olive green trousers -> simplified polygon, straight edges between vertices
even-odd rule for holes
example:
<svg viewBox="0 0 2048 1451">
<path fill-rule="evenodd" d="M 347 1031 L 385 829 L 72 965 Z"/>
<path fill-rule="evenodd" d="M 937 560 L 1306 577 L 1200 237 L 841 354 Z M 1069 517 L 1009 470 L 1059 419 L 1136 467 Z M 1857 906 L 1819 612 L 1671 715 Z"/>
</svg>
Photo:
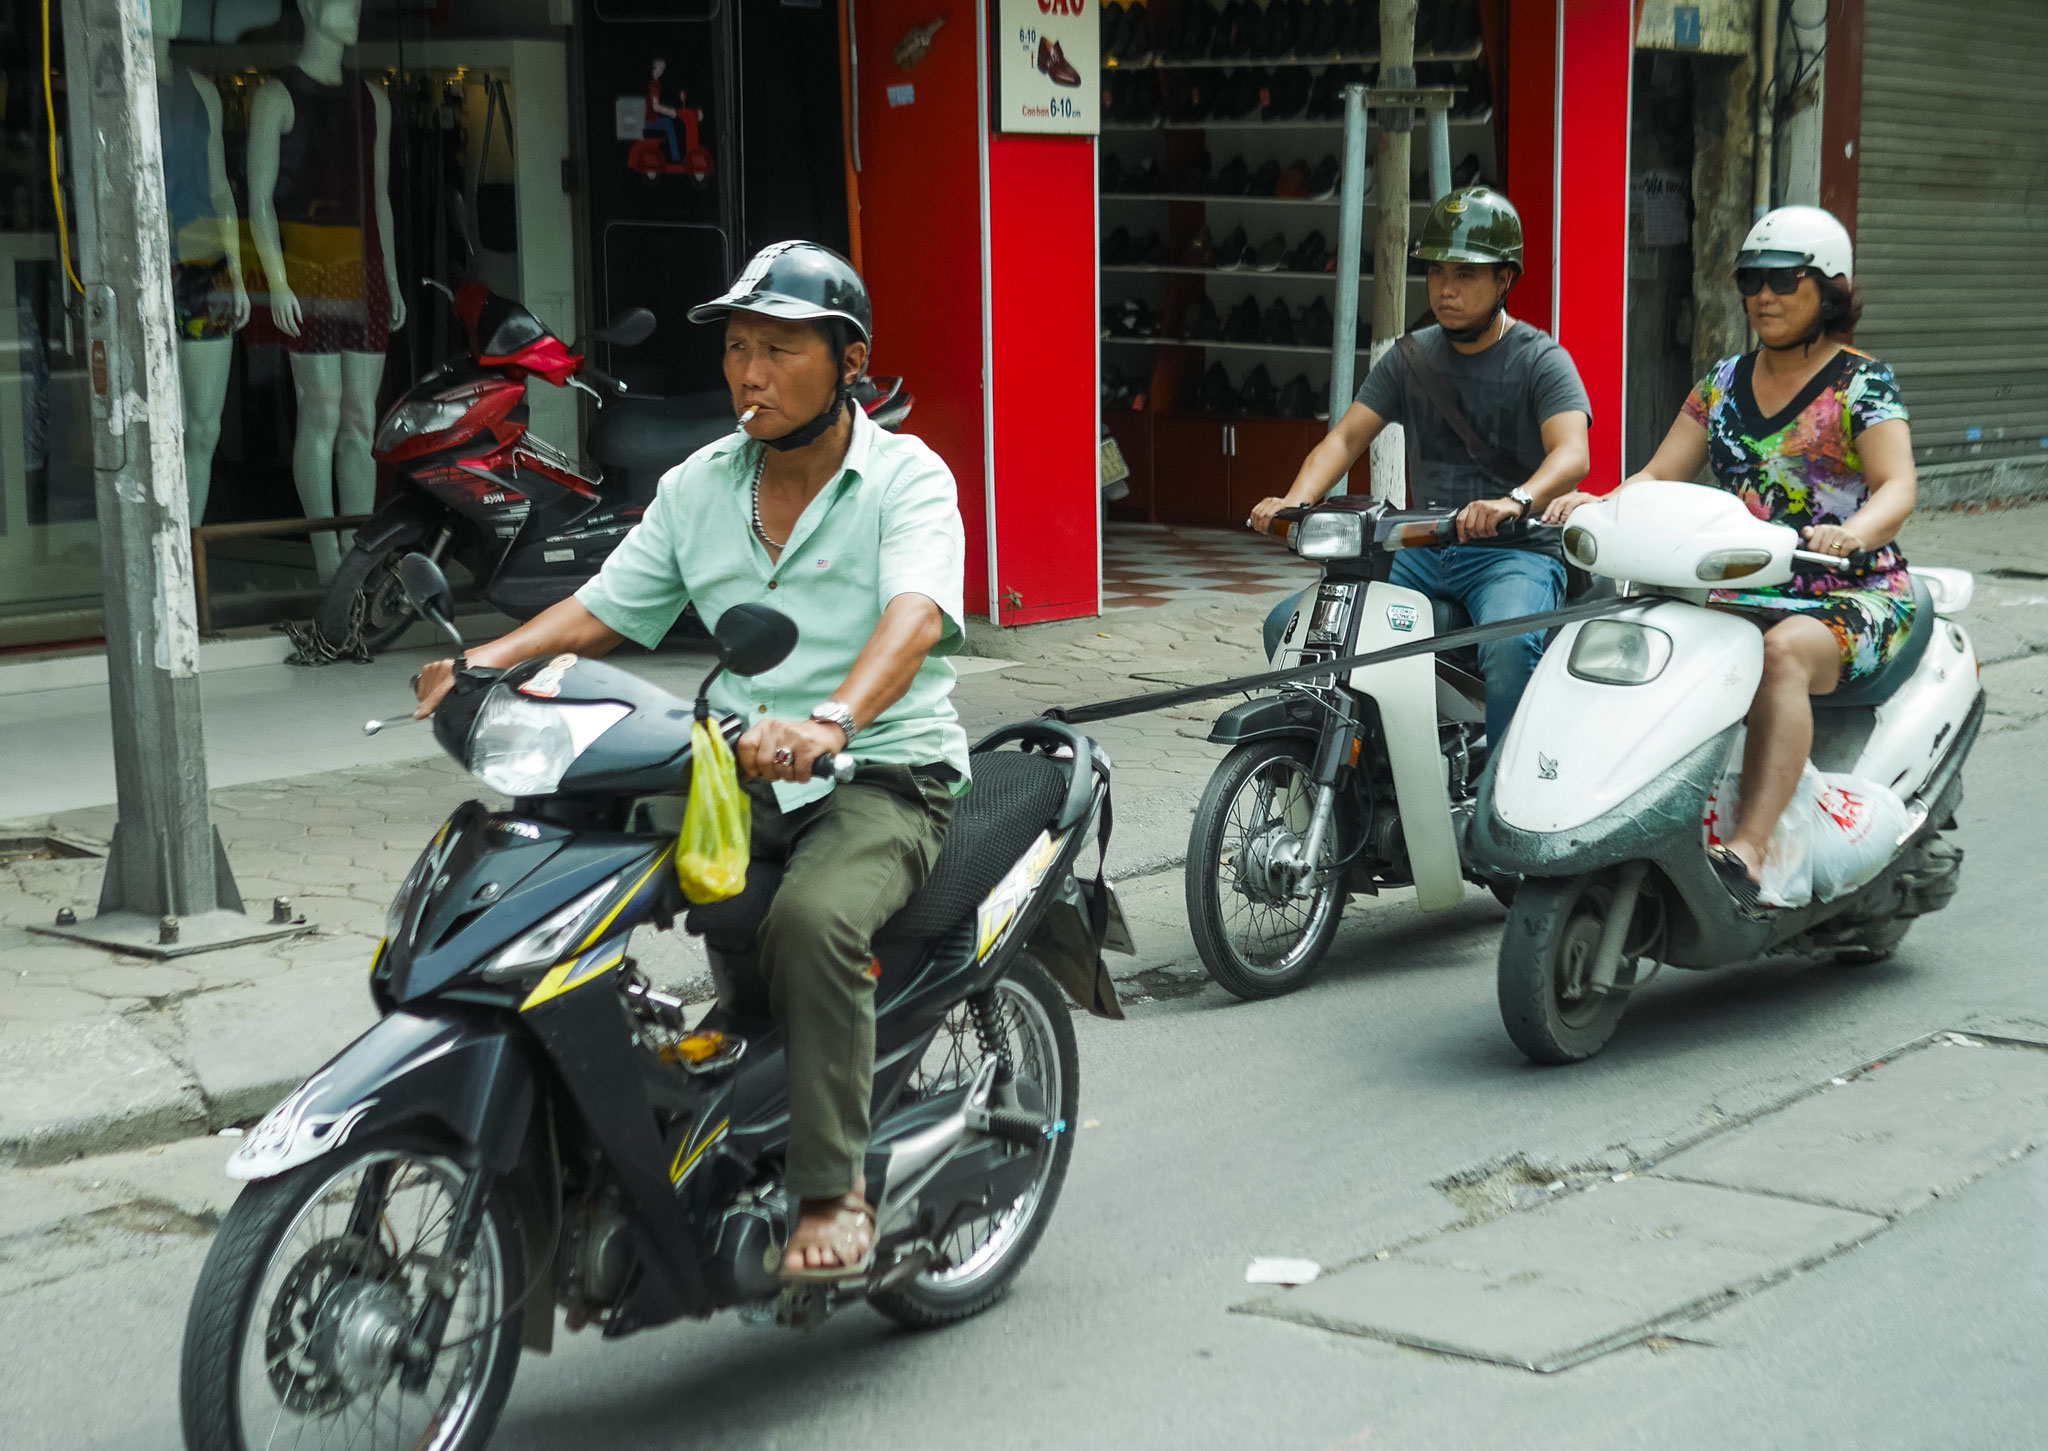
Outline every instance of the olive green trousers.
<svg viewBox="0 0 2048 1451">
<path fill-rule="evenodd" d="M 781 862 L 785 876 L 758 934 L 759 966 L 773 1014 L 787 1041 L 791 1121 L 785 1180 L 790 1192 L 801 1199 L 828 1199 L 850 1192 L 860 1180 L 869 1137 L 875 1037 L 873 936 L 929 877 L 955 804 L 945 781 L 921 768 L 862 763 L 858 780 L 838 785 L 826 796 L 783 813 L 765 782 L 750 783 L 753 857 Z"/>
</svg>

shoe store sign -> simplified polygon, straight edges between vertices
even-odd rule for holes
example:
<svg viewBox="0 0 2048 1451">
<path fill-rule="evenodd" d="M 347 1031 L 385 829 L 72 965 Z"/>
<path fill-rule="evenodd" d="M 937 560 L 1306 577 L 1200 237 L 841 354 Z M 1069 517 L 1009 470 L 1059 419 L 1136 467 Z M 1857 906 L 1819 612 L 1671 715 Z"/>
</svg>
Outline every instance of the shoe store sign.
<svg viewBox="0 0 2048 1451">
<path fill-rule="evenodd" d="M 1099 130 L 1101 85 L 1099 0 L 996 0 L 996 130 L 1008 133 L 1095 135 Z"/>
</svg>

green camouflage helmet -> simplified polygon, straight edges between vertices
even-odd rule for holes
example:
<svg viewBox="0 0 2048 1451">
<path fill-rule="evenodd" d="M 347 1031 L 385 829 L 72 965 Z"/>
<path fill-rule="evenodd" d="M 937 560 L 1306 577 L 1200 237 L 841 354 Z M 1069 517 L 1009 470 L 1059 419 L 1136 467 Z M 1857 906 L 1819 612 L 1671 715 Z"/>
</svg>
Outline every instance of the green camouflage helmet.
<svg viewBox="0 0 2048 1451">
<path fill-rule="evenodd" d="M 1436 202 L 1423 223 L 1410 256 L 1428 262 L 1459 262 L 1513 265 L 1519 273 L 1524 270 L 1524 235 L 1518 212 L 1505 196 L 1483 185 L 1454 190 Z"/>
</svg>

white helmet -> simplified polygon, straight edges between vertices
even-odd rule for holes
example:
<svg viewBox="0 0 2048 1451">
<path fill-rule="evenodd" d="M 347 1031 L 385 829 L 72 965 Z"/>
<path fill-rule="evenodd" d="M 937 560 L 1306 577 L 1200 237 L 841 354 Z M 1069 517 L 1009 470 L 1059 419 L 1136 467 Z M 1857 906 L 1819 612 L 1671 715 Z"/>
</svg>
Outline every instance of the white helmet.
<svg viewBox="0 0 2048 1451">
<path fill-rule="evenodd" d="M 1853 245 L 1846 227 L 1830 213 L 1818 207 L 1796 205 L 1774 209 L 1756 222 L 1746 236 L 1734 264 L 1736 269 L 1810 266 L 1826 276 L 1847 281 L 1852 277 Z"/>
</svg>

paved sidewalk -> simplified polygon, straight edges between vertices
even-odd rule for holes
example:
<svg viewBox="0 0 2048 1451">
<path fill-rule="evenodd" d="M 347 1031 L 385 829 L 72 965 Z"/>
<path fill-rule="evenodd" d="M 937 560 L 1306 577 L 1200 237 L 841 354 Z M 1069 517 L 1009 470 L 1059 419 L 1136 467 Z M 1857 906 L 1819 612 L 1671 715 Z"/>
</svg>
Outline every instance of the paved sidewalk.
<svg viewBox="0 0 2048 1451">
<path fill-rule="evenodd" d="M 39 938 L 24 930 L 70 905 L 83 916 L 92 911 L 103 866 L 99 856 L 0 865 L 0 1161 L 39 1162 L 163 1141 L 252 1119 L 373 1020 L 364 975 L 389 899 L 426 839 L 457 802 L 488 793 L 450 760 L 438 757 L 227 786 L 212 793 L 214 812 L 245 898 L 260 909 L 272 896 L 289 896 L 312 926 L 298 939 L 158 963 Z M 1260 667 L 1259 622 L 1280 594 L 1244 594 L 1220 603 L 1175 604 L 1005 633 L 979 630 L 956 698 L 972 735 L 1044 709 L 1250 672 Z M 1180 865 L 1192 810 L 1220 752 L 1204 739 L 1221 702 L 1105 723 L 1091 729 L 1114 759 L 1118 826 L 1108 865 L 1122 887 L 1142 955 L 1110 963 L 1131 994 L 1172 996 L 1201 975 L 1180 905 Z M 2048 505 L 1915 518 L 1905 545 L 1917 563 L 1957 565 L 1977 573 L 1977 598 L 1965 621 L 1987 666 L 1993 730 L 2013 728 L 2048 713 Z M 677 934 L 641 934 L 634 951 L 652 978 L 695 997 L 708 986 L 701 950 Z M 102 852 L 113 823 L 112 806 L 0 823 L 0 837 L 45 836 Z M 1400 911 L 1402 893 L 1352 903 L 1352 913 Z"/>
</svg>

